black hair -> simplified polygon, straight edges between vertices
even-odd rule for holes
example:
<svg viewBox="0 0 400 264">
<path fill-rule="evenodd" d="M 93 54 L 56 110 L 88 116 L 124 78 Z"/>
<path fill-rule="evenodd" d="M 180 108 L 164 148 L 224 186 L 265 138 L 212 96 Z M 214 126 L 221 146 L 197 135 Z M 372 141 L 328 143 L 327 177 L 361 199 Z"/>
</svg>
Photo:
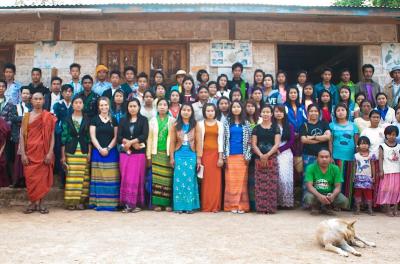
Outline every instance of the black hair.
<svg viewBox="0 0 400 264">
<path fill-rule="evenodd" d="M 263 77 L 262 80 L 261 84 L 263 85 L 263 83 L 265 75 L 264 71 L 260 69 L 256 69 L 254 72 L 253 79 L 253 87 L 257 87 L 255 86 L 257 85 L 255 79 L 257 73 L 261 73 Z"/>
<path fill-rule="evenodd" d="M 218 85 L 216 81 L 212 81 L 208 82 L 207 86 L 208 88 L 212 85 L 214 85 L 212 84 L 216 85 L 217 90 L 218 89 Z"/>
<path fill-rule="evenodd" d="M 135 98 L 137 97 L 131 97 L 133 98 L 129 98 L 126 102 L 126 107 L 125 105 L 126 113 L 125 111 L 126 116 L 126 120 L 130 120 L 131 118 L 131 116 L 128 110 L 129 103 L 134 102 L 136 102 L 139 108 L 138 111 L 137 115 L 138 119 L 142 116 L 140 112 L 141 106 L 139 99 Z"/>
<path fill-rule="evenodd" d="M 250 117 L 247 113 L 247 109 L 246 109 L 248 104 L 252 105 L 255 109 L 255 111 L 253 115 L 254 122 L 257 123 L 259 115 L 259 111 L 257 104 L 254 100 L 255 99 L 248 99 L 244 104 L 244 108 L 246 119 L 247 120 L 250 122 Z"/>
<path fill-rule="evenodd" d="M 284 114 L 283 120 L 282 123 L 282 138 L 281 136 L 282 141 L 286 141 L 290 140 L 290 135 L 291 137 L 290 130 L 290 125 L 287 116 L 286 110 L 284 105 L 275 105 L 273 110 L 275 111 L 276 109 Z M 273 115 L 273 120 L 276 124 L 277 122 L 277 121 L 274 114 Z M 263 108 L 265 108 L 264 106 Z"/>
<path fill-rule="evenodd" d="M 201 77 L 204 73 L 207 74 L 209 80 L 209 73 L 204 69 L 202 69 L 198 71 L 196 76 L 196 80 L 201 83 L 202 83 L 202 81 Z"/>
<path fill-rule="evenodd" d="M 324 106 L 323 103 L 321 99 L 323 94 L 325 93 L 329 94 L 330 98 L 330 100 L 328 104 L 328 109 L 330 114 L 332 111 L 332 96 L 328 90 L 324 89 L 318 94 L 318 101 L 317 99 L 319 107 L 321 110 Z"/>
<path fill-rule="evenodd" d="M 365 69 L 369 68 L 373 69 L 372 70 L 374 74 L 375 69 L 373 65 L 371 64 L 364 64 L 362 67 L 362 71 L 364 74 Z"/>
<path fill-rule="evenodd" d="M 81 69 L 81 65 L 77 63 L 72 63 L 69 67 L 70 71 L 72 68 L 78 68 L 79 72 Z"/>
<path fill-rule="evenodd" d="M 83 97 L 78 95 L 77 96 L 73 96 L 71 103 L 72 106 L 74 102 L 79 99 L 83 101 L 84 101 Z M 83 108 L 82 111 L 83 113 Z"/>
<path fill-rule="evenodd" d="M 368 99 L 364 99 L 363 101 L 362 99 L 362 103 L 361 101 L 359 108 L 360 106 L 360 111 L 364 103 L 369 103 L 372 108 L 372 104 Z"/>
<path fill-rule="evenodd" d="M 394 131 L 396 134 L 396 138 L 399 134 L 399 130 L 398 127 L 393 125 L 390 125 L 386 127 L 384 131 L 385 139 L 386 137 L 386 136 L 393 133 Z"/>
<path fill-rule="evenodd" d="M 203 85 L 202 84 L 199 88 L 198 86 L 197 93 L 198 96 L 199 91 L 203 89 L 207 90 L 208 93 L 208 87 Z"/>
<path fill-rule="evenodd" d="M 61 85 L 62 83 L 62 79 L 60 77 L 56 76 L 51 78 L 51 82 L 50 82 L 52 85 L 53 81 L 59 81 Z"/>
<path fill-rule="evenodd" d="M 299 71 L 298 71 L 296 75 L 296 79 L 298 79 L 301 74 L 305 74 L 306 76 L 306 82 L 308 77 L 308 72 L 305 70 L 301 70 Z"/>
<path fill-rule="evenodd" d="M 314 85 L 310 82 L 306 82 L 303 87 L 302 96 L 302 100 L 301 104 L 305 105 L 305 100 L 306 100 L 304 92 L 305 89 L 304 88 L 308 86 L 311 86 L 313 91 L 312 95 L 311 96 L 311 97 L 313 104 L 317 102 L 316 101 L 314 97 L 315 91 Z"/>
<path fill-rule="evenodd" d="M 242 99 L 242 94 L 240 90 L 241 89 L 235 88 L 233 88 L 230 93 L 229 96 L 229 100 L 232 101 L 233 95 L 235 92 L 239 92 L 241 97 L 241 101 L 243 98 Z"/>
<path fill-rule="evenodd" d="M 222 100 L 226 100 L 228 103 L 229 106 L 231 102 L 230 101 L 228 97 L 223 96 L 221 97 L 217 100 L 217 108 L 218 110 L 217 115 L 217 119 L 220 120 L 222 116 L 222 112 L 219 109 L 219 105 Z"/>
<path fill-rule="evenodd" d="M 224 88 L 225 91 L 228 90 L 228 78 L 226 74 L 222 74 L 218 76 L 217 79 L 217 89 L 220 90 L 220 88 L 221 88 L 219 83 L 221 78 L 223 77 L 226 78 L 227 82 L 225 87 Z"/>
<path fill-rule="evenodd" d="M 142 72 L 138 74 L 137 79 L 142 78 L 146 78 L 144 79 L 148 80 L 148 75 L 144 72 Z"/>
<path fill-rule="evenodd" d="M 365 93 L 363 92 L 358 92 L 357 94 L 356 92 L 354 99 L 355 97 L 355 101 L 357 101 L 358 97 L 362 95 L 362 97 L 363 95 L 365 100 L 367 97 Z"/>
<path fill-rule="evenodd" d="M 84 80 L 88 80 L 87 79 L 91 81 L 93 84 L 93 78 L 89 75 L 84 75 L 81 80 L 81 81 L 83 84 Z"/>
<path fill-rule="evenodd" d="M 5 62 L 3 71 L 5 72 L 6 69 L 10 69 L 14 72 L 12 73 L 16 73 L 16 68 L 15 64 L 11 63 L 6 63 Z"/>
<path fill-rule="evenodd" d="M 243 105 L 240 100 L 235 100 L 230 104 L 228 117 L 229 123 L 229 125 L 232 125 L 235 121 L 235 119 L 232 112 L 232 108 L 234 104 L 239 104 L 241 108 L 241 112 L 239 116 L 239 118 L 240 124 L 244 124 L 246 120 L 245 115 L 245 110 Z"/>
<path fill-rule="evenodd" d="M 290 100 L 289 95 L 290 90 L 296 90 L 297 94 L 297 100 L 296 98 L 295 103 L 298 107 L 300 105 L 299 98 L 299 91 L 297 87 L 296 86 L 292 86 L 288 88 L 287 91 L 287 96 L 286 103 L 289 104 L 290 104 Z"/>
<path fill-rule="evenodd" d="M 369 138 L 366 136 L 361 136 L 358 138 L 357 145 L 358 146 L 362 144 L 367 144 L 369 147 L 371 144 Z"/>
<path fill-rule="evenodd" d="M 342 70 L 341 68 L 340 74 L 343 74 L 345 72 L 349 72 L 351 75 L 351 72 L 349 68 L 343 68 Z"/>
<path fill-rule="evenodd" d="M 331 157 L 331 155 L 332 155 L 330 150 L 328 148 L 324 147 L 323 147 L 320 149 L 319 150 L 317 153 L 317 156 L 319 156 L 319 154 L 323 151 L 327 151 Z"/>
<path fill-rule="evenodd" d="M 328 71 L 332 74 L 330 75 L 333 75 L 333 69 L 329 67 L 324 67 L 321 72 L 321 74 L 323 74 Z"/>
<path fill-rule="evenodd" d="M 132 71 L 134 74 L 135 77 L 137 75 L 137 71 L 135 67 L 133 66 L 128 66 L 124 68 L 124 76 L 128 71 Z"/>
<path fill-rule="evenodd" d="M 277 74 L 276 75 L 276 79 L 278 79 L 278 77 L 281 73 L 282 74 L 285 76 L 285 86 L 287 84 L 288 80 L 287 81 L 288 78 L 287 73 L 283 70 L 278 70 Z"/>
<path fill-rule="evenodd" d="M 206 119 L 206 111 L 207 107 L 213 107 L 213 108 L 215 112 L 214 119 L 216 119 L 218 114 L 218 111 L 216 105 L 212 103 L 206 103 L 202 108 L 202 110 L 203 118 Z"/>
<path fill-rule="evenodd" d="M 236 68 L 240 68 L 243 73 L 243 64 L 239 62 L 237 62 L 233 64 L 231 68 L 232 68 L 232 73 Z"/>
<path fill-rule="evenodd" d="M 160 85 L 155 83 L 155 78 L 157 74 L 160 74 L 162 77 L 162 82 L 163 84 L 165 80 L 165 76 L 164 73 L 160 70 L 156 70 L 153 74 L 152 79 L 151 81 L 153 85 Z"/>
<path fill-rule="evenodd" d="M 74 88 L 71 84 L 65 84 L 61 86 L 61 93 L 64 93 L 62 92 L 69 90 L 67 89 L 71 89 L 71 90 L 73 94 Z"/>
<path fill-rule="evenodd" d="M 4 84 L 7 89 L 7 83 L 4 79 L 0 79 L 0 83 L 4 83 Z"/>
<path fill-rule="evenodd" d="M 378 97 L 382 95 L 385 96 L 386 100 L 387 98 L 387 94 L 383 92 L 378 92 L 375 97 L 375 99 L 376 101 Z"/>
<path fill-rule="evenodd" d="M 23 90 L 29 90 L 30 92 L 30 87 L 28 86 L 21 86 L 22 87 L 19 89 L 21 93 Z"/>
<path fill-rule="evenodd" d="M 167 104 L 168 109 L 169 107 L 169 103 L 167 99 L 165 98 L 162 98 L 158 99 L 156 106 L 157 108 L 158 106 L 160 103 L 160 102 L 165 101 Z"/>
<path fill-rule="evenodd" d="M 182 97 L 181 92 L 180 94 L 178 90 L 171 90 L 169 94 L 169 98 L 168 98 L 170 102 L 171 100 L 171 96 L 174 92 L 178 94 L 179 96 L 179 104 L 182 100 Z"/>
<path fill-rule="evenodd" d="M 307 108 L 307 113 L 313 108 L 315 107 L 315 109 L 316 107 L 319 113 L 319 116 L 321 114 L 320 111 L 321 110 L 319 106 L 315 103 L 310 104 Z"/>
<path fill-rule="evenodd" d="M 372 112 L 369 113 L 369 117 L 370 119 L 372 115 L 375 114 L 377 114 L 380 118 L 380 112 L 378 110 L 374 109 L 370 111 Z"/>
<path fill-rule="evenodd" d="M 341 87 L 340 87 L 338 91 L 339 93 L 339 102 L 345 102 L 347 105 L 348 103 L 348 109 L 350 106 L 351 101 L 352 103 L 351 96 L 351 91 L 350 87 L 349 87 L 345 85 Z M 341 98 L 340 94 L 340 91 L 344 89 L 347 90 L 349 93 L 349 97 L 348 102 L 346 102 Z"/>
<path fill-rule="evenodd" d="M 31 73 L 35 72 L 39 72 L 41 76 L 42 74 L 42 70 L 40 68 L 34 67 L 33 69 L 32 67 Z"/>
<path fill-rule="evenodd" d="M 346 109 L 346 120 L 350 119 L 349 118 L 349 109 L 347 105 L 348 104 L 342 103 L 344 102 L 340 102 L 335 106 L 334 111 L 334 115 L 336 120 L 338 119 L 337 116 L 337 109 L 341 107 Z"/>
<path fill-rule="evenodd" d="M 270 77 L 272 81 L 272 90 L 274 87 L 274 78 L 272 74 L 265 74 L 263 79 L 263 83 L 266 77 Z"/>
<path fill-rule="evenodd" d="M 186 75 L 183 80 L 182 83 L 182 93 L 181 97 L 183 98 L 183 97 L 185 93 L 185 91 L 183 87 L 185 82 L 189 80 L 190 82 L 191 80 L 192 86 L 191 91 L 191 95 L 194 99 L 196 97 L 195 90 L 195 85 L 194 81 L 192 77 L 188 75 Z"/>
<path fill-rule="evenodd" d="M 115 74 L 116 75 L 120 78 L 121 78 L 121 74 L 120 71 L 116 70 L 114 70 L 110 72 L 110 77 Z"/>
<path fill-rule="evenodd" d="M 181 117 L 181 113 L 183 109 L 186 106 L 191 108 L 192 113 L 189 119 L 189 130 L 187 131 L 191 131 L 196 125 L 196 121 L 194 115 L 194 111 L 193 106 L 189 103 L 183 103 L 180 109 L 176 122 L 176 130 L 179 131 L 183 129 L 183 124 L 184 126 L 182 115 Z"/>
<path fill-rule="evenodd" d="M 143 94 L 143 99 L 147 93 L 150 93 L 151 97 L 154 99 L 155 96 L 153 92 L 149 89 L 145 90 Z"/>
</svg>

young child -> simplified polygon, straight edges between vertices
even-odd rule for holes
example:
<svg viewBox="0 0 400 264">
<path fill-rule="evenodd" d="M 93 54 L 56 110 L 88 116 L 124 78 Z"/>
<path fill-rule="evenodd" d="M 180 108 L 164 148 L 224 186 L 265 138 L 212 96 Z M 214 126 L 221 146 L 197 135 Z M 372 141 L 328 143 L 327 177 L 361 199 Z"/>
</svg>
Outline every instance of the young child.
<svg viewBox="0 0 400 264">
<path fill-rule="evenodd" d="M 355 161 L 355 167 L 356 167 L 354 179 L 354 191 L 355 209 L 355 213 L 357 216 L 360 212 L 360 207 L 362 202 L 362 198 L 364 198 L 367 204 L 368 208 L 368 215 L 374 215 L 372 208 L 373 190 L 373 185 L 375 176 L 374 174 L 375 172 L 374 163 L 370 162 L 372 157 L 369 150 L 371 144 L 369 138 L 365 136 L 361 136 L 358 140 L 357 144 L 359 152 L 356 153 L 354 157 Z"/>
<path fill-rule="evenodd" d="M 321 119 L 326 122 L 329 123 L 332 121 L 332 114 L 331 116 L 332 110 L 332 105 L 331 96 L 328 90 L 323 90 L 319 95 L 318 101 L 319 107 L 321 110 L 322 116 L 321 114 Z"/>
<path fill-rule="evenodd" d="M 384 129 L 384 133 L 386 141 L 380 145 L 379 150 L 379 174 L 380 180 L 377 198 L 377 205 L 384 205 L 388 216 L 398 216 L 398 204 L 400 201 L 400 154 L 399 156 L 400 149 L 400 145 L 396 143 L 396 138 L 399 134 L 399 129 L 395 126 L 390 125 Z"/>
</svg>

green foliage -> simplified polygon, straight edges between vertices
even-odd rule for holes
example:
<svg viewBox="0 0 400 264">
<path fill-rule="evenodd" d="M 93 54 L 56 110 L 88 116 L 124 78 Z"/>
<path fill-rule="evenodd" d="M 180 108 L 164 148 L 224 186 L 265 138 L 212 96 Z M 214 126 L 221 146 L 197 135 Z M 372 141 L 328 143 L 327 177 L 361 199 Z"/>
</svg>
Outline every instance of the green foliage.
<svg viewBox="0 0 400 264">
<path fill-rule="evenodd" d="M 354 7 L 365 6 L 384 7 L 400 7 L 400 0 L 336 0 L 334 3 L 335 6 L 356 6 Z"/>
</svg>

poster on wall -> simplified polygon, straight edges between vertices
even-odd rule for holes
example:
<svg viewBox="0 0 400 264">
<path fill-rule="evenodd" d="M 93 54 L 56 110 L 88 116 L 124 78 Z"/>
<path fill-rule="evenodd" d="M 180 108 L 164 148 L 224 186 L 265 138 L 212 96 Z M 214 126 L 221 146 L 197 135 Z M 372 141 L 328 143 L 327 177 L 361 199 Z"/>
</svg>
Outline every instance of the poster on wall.
<svg viewBox="0 0 400 264">
<path fill-rule="evenodd" d="M 211 48 L 210 61 L 212 67 L 229 67 L 236 62 L 242 63 L 244 67 L 252 67 L 252 45 L 250 41 L 241 41 L 235 40 L 237 41 L 211 41 Z"/>
<path fill-rule="evenodd" d="M 398 43 L 384 43 L 386 44 L 382 44 L 382 56 L 383 66 L 385 70 L 389 71 L 395 66 L 400 66 L 400 44 Z"/>
<path fill-rule="evenodd" d="M 34 54 L 34 66 L 42 69 L 61 68 L 65 68 L 72 64 L 74 60 L 74 47 L 72 42 L 67 42 L 47 43 L 39 42 L 35 43 Z"/>
</svg>

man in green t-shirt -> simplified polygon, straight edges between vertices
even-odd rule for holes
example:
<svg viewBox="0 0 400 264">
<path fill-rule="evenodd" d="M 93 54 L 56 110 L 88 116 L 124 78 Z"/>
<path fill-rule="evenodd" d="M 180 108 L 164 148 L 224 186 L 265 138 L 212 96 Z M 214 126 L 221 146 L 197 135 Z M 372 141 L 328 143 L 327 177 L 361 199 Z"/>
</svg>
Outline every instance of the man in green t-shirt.
<svg viewBox="0 0 400 264">
<path fill-rule="evenodd" d="M 307 191 L 304 197 L 304 202 L 306 206 L 311 206 L 312 209 L 311 214 L 315 215 L 320 213 L 320 209 L 330 215 L 334 214 L 332 210 L 332 205 L 337 208 L 347 208 L 348 200 L 341 192 L 341 185 L 343 181 L 339 167 L 331 163 L 331 154 L 329 150 L 325 149 L 321 149 L 318 153 L 316 162 L 308 166 L 305 175 L 305 180 Z"/>
</svg>

